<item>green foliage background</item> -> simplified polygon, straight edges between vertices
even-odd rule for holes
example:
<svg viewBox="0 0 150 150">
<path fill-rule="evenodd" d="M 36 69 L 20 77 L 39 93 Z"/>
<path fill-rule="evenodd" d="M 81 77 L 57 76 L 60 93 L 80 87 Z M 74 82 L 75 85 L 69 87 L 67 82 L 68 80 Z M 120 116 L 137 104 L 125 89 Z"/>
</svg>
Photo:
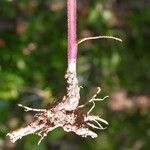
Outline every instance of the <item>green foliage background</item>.
<svg viewBox="0 0 150 150">
<path fill-rule="evenodd" d="M 78 39 L 89 36 L 104 35 L 111 35 L 119 37 L 123 39 L 123 43 L 119 43 L 113 40 L 105 39 L 85 42 L 84 44 L 79 45 L 78 58 L 78 76 L 80 84 L 83 88 L 81 91 L 81 103 L 87 102 L 97 86 L 101 87 L 102 91 L 99 97 L 110 95 L 109 99 L 103 102 L 98 103 L 96 108 L 93 113 L 98 114 L 107 120 L 110 124 L 106 130 L 102 131 L 96 131 L 99 135 L 98 139 L 81 138 L 71 133 L 64 133 L 61 129 L 57 129 L 48 135 L 38 147 L 37 145 L 38 137 L 35 135 L 28 135 L 13 145 L 6 136 L 6 133 L 19 127 L 25 122 L 32 120 L 32 114 L 24 113 L 21 109 L 17 107 L 18 103 L 38 108 L 45 107 L 50 103 L 52 103 L 63 96 L 65 92 L 65 84 L 64 76 L 67 65 L 67 27 L 66 4 L 66 0 L 1 0 L 0 3 L 0 150 L 49 150 L 130 150 L 146 150 L 150 149 L 149 143 L 150 135 L 150 116 L 148 112 L 150 104 L 150 43 L 150 32 L 149 28 L 150 24 L 150 2 L 146 0 L 141 1 L 135 0 L 82 0 L 78 1 Z"/>
</svg>

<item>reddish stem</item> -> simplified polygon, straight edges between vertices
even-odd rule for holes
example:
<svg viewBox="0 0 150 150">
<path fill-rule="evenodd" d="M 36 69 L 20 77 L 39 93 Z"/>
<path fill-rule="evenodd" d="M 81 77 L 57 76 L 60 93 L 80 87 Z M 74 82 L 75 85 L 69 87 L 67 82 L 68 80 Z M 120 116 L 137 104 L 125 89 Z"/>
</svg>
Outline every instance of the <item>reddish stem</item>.
<svg viewBox="0 0 150 150">
<path fill-rule="evenodd" d="M 76 0 L 68 0 L 67 8 L 68 12 L 67 11 L 68 17 L 68 71 L 75 72 L 76 70 L 76 63 L 77 51 L 76 32 Z"/>
</svg>

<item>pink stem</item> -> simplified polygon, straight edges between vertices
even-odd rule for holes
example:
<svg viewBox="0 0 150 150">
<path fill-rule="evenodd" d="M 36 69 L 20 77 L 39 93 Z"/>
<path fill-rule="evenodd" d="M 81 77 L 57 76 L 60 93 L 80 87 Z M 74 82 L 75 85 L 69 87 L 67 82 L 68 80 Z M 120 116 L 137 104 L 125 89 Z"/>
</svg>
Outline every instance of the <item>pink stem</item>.
<svg viewBox="0 0 150 150">
<path fill-rule="evenodd" d="M 76 0 L 68 0 L 67 8 L 68 12 L 67 11 L 68 17 L 68 71 L 75 72 L 76 72 L 76 63 L 77 51 L 77 47 L 76 43 L 77 45 L 76 36 Z"/>
</svg>

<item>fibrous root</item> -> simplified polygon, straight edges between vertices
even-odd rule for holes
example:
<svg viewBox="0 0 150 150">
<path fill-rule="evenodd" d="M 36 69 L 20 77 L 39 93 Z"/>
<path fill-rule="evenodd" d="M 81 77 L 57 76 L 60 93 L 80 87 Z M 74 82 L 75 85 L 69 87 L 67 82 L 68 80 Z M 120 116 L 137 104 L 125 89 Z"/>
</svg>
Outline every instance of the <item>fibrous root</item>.
<svg viewBox="0 0 150 150">
<path fill-rule="evenodd" d="M 104 124 L 108 125 L 108 122 L 98 116 L 92 115 L 90 115 L 90 113 L 93 109 L 95 105 L 95 101 L 100 101 L 105 99 L 106 97 L 102 99 L 97 99 L 96 96 L 100 91 L 99 87 L 98 90 L 96 94 L 90 99 L 88 103 L 92 103 L 94 104 L 91 109 L 87 113 L 83 111 L 83 107 L 87 105 L 87 103 L 83 105 L 79 106 L 74 110 L 66 110 L 65 107 L 62 109 L 59 104 L 49 109 L 35 109 L 19 104 L 18 106 L 22 107 L 26 111 L 33 111 L 38 113 L 34 116 L 35 120 L 31 123 L 25 127 L 21 128 L 17 130 L 7 134 L 7 136 L 9 136 L 11 141 L 14 142 L 29 134 L 34 134 L 34 133 L 40 136 L 41 137 L 38 143 L 39 144 L 44 138 L 48 133 L 56 128 L 61 127 L 67 132 L 73 132 L 83 137 L 88 137 L 96 138 L 97 136 L 96 132 L 91 131 L 92 127 L 94 129 L 100 129 L 102 130 L 106 128 L 101 125 Z"/>
</svg>

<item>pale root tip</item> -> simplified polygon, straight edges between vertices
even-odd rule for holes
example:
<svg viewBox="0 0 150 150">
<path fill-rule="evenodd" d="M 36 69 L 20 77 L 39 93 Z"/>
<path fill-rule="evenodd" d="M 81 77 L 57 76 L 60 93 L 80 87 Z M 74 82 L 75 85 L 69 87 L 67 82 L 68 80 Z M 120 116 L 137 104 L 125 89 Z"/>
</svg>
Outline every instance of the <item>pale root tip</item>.
<svg viewBox="0 0 150 150">
<path fill-rule="evenodd" d="M 14 138 L 11 133 L 9 133 L 5 136 L 9 136 L 10 141 L 13 143 L 15 143 L 16 140 Z"/>
</svg>

